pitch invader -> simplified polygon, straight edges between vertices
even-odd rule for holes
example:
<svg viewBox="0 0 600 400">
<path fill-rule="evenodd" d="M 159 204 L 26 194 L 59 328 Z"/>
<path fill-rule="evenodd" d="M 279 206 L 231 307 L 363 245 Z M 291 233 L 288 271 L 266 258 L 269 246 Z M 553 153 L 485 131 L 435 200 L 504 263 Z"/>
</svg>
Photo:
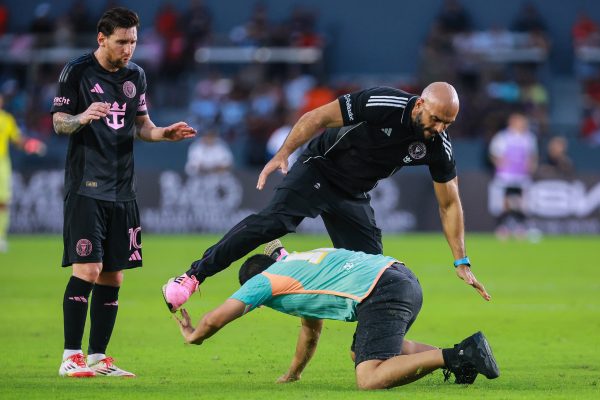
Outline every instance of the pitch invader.
<svg viewBox="0 0 600 400">
<path fill-rule="evenodd" d="M 124 8 L 114 8 L 104 13 L 97 25 L 97 50 L 72 61 L 65 66 L 59 78 L 58 92 L 54 100 L 52 110 L 54 128 L 57 134 L 70 136 L 65 173 L 65 190 L 63 240 L 64 246 L 62 267 L 72 266 L 72 275 L 66 287 L 63 299 L 64 333 L 64 353 L 58 375 L 72 377 L 88 377 L 97 375 L 131 377 L 135 375 L 116 366 L 106 352 L 117 316 L 119 291 L 123 278 L 123 270 L 142 266 L 142 246 L 140 221 L 134 184 L 133 143 L 136 137 L 146 141 L 178 141 L 195 136 L 196 131 L 184 122 L 178 122 L 167 127 L 156 127 L 149 117 L 146 102 L 146 78 L 143 69 L 130 61 L 136 48 L 139 19 L 136 13 Z M 90 296 L 90 334 L 87 360 L 84 356 L 81 346 Z"/>
</svg>

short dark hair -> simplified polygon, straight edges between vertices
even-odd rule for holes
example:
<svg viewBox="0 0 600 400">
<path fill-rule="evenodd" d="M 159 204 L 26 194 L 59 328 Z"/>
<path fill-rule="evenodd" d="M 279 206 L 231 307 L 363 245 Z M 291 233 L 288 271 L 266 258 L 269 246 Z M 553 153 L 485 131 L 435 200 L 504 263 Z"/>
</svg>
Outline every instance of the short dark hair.
<svg viewBox="0 0 600 400">
<path fill-rule="evenodd" d="M 250 257 L 244 262 L 240 268 L 239 273 L 239 280 L 241 286 L 247 281 L 253 277 L 259 274 L 275 263 L 275 260 L 268 256 L 263 254 L 257 254 Z"/>
<path fill-rule="evenodd" d="M 139 17 L 135 12 L 123 7 L 116 7 L 106 11 L 99 20 L 97 26 L 97 31 L 98 33 L 102 32 L 107 37 L 114 33 L 115 29 L 120 28 L 124 28 L 128 29 L 134 27 L 139 28 Z"/>
</svg>

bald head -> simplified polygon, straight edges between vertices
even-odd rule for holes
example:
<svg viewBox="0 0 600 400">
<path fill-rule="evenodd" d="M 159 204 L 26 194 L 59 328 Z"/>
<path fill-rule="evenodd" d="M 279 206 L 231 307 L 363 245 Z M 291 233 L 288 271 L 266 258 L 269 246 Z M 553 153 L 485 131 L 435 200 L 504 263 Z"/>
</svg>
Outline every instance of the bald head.
<svg viewBox="0 0 600 400">
<path fill-rule="evenodd" d="M 423 91 L 420 97 L 416 102 L 411 114 L 413 122 L 419 133 L 420 131 L 425 139 L 429 139 L 445 130 L 455 120 L 459 110 L 459 102 L 458 95 L 453 86 L 445 82 L 434 82 L 427 86 Z"/>
<path fill-rule="evenodd" d="M 457 92 L 453 86 L 445 82 L 435 82 L 428 85 L 423 91 L 421 95 L 422 99 L 436 109 L 435 111 L 442 113 L 448 116 L 452 116 L 451 120 L 455 119 L 459 109 L 459 100 Z"/>
</svg>

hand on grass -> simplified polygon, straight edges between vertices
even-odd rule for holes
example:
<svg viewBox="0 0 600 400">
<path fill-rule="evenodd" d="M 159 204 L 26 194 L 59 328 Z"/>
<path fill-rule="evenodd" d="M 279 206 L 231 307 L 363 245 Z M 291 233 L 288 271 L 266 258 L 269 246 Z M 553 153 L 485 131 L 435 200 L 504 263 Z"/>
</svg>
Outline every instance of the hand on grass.
<svg viewBox="0 0 600 400">
<path fill-rule="evenodd" d="M 301 379 L 301 375 L 293 374 L 292 374 L 289 372 L 288 372 L 277 379 L 276 383 L 289 383 L 297 381 Z"/>
<path fill-rule="evenodd" d="M 182 335 L 188 344 L 190 335 L 194 332 L 194 328 L 192 326 L 192 322 L 189 314 L 186 309 L 182 308 L 180 311 L 181 315 L 181 318 L 178 318 L 176 314 L 172 314 L 174 318 L 178 324 Z"/>
</svg>

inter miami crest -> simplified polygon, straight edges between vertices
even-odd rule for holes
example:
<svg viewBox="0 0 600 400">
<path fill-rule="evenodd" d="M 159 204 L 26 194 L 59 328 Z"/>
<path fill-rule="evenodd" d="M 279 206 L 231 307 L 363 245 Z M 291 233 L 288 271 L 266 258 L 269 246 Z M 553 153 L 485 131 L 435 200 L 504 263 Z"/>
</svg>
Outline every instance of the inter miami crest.
<svg viewBox="0 0 600 400">
<path fill-rule="evenodd" d="M 91 242 L 87 239 L 81 239 L 77 242 L 76 247 L 76 251 L 79 256 L 84 257 L 88 256 L 91 254 L 92 250 L 93 247 Z"/>
<path fill-rule="evenodd" d="M 408 147 L 408 152 L 410 156 L 411 157 L 416 160 L 418 160 L 424 158 L 426 154 L 426 145 L 422 142 L 412 142 Z"/>
</svg>

